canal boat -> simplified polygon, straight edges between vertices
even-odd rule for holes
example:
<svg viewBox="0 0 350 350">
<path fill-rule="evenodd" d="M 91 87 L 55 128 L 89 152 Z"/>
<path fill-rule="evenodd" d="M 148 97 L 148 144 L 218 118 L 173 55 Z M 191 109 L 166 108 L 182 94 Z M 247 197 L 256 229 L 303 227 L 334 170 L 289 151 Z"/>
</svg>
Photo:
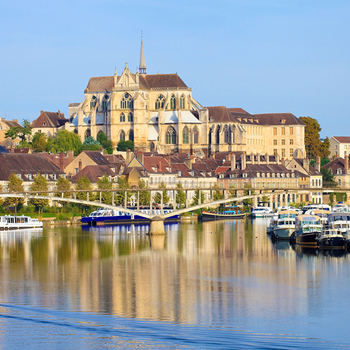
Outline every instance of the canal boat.
<svg viewBox="0 0 350 350">
<path fill-rule="evenodd" d="M 320 222 L 320 217 L 314 215 L 310 215 L 303 214 L 296 217 L 295 222 L 295 239 L 296 245 L 313 248 L 317 248 L 318 244 L 318 238 L 322 231 L 322 226 Z"/>
<path fill-rule="evenodd" d="M 271 207 L 257 207 L 252 210 L 251 215 L 254 218 L 264 218 L 271 217 L 275 214 L 274 213 Z"/>
<path fill-rule="evenodd" d="M 335 229 L 333 229 L 327 228 L 323 230 L 321 234 L 318 238 L 318 244 L 320 249 L 345 249 L 346 245 L 346 240 L 342 234 L 341 234 Z"/>
<path fill-rule="evenodd" d="M 347 242 L 348 241 L 350 240 L 350 212 L 331 212 L 328 217 L 327 222 L 327 228 L 336 230 L 339 233 L 343 235 Z"/>
<path fill-rule="evenodd" d="M 328 210 L 320 209 L 312 209 L 314 210 L 309 210 L 304 214 L 309 215 L 307 214 L 315 215 L 320 217 L 320 222 L 323 227 L 327 226 L 328 217 L 330 213 Z"/>
<path fill-rule="evenodd" d="M 295 210 L 285 210 L 279 212 L 278 217 L 273 229 L 273 233 L 276 239 L 290 239 L 291 234 L 295 231 L 295 219 L 298 215 L 298 212 Z"/>
<path fill-rule="evenodd" d="M 16 216 L 6 215 L 0 217 L 0 230 L 11 230 L 26 229 L 41 228 L 43 227 L 43 223 L 37 219 L 32 219 L 31 217 L 22 215 L 23 216 Z"/>
<path fill-rule="evenodd" d="M 307 211 L 312 210 L 327 210 L 325 211 L 331 212 L 331 206 L 330 206 L 326 204 L 308 204 L 302 208 L 302 212 L 304 215 Z"/>
<path fill-rule="evenodd" d="M 202 211 L 202 213 L 201 217 L 202 221 L 226 220 L 234 219 L 238 219 L 245 218 L 246 214 L 240 207 L 230 207 L 229 209 L 222 212 L 218 212 Z"/>
<path fill-rule="evenodd" d="M 148 222 L 151 220 L 144 217 L 136 214 L 132 214 L 126 213 L 122 211 L 103 208 L 99 208 L 93 212 L 87 217 L 83 217 L 81 220 L 82 224 L 86 225 L 95 226 L 106 225 L 123 224 L 132 223 L 130 222 L 137 223 Z M 179 215 L 174 215 L 165 219 L 164 221 L 167 222 L 179 221 L 182 217 Z M 152 209 L 152 215 L 162 215 L 161 209 Z M 140 209 L 140 212 L 150 215 L 150 209 Z M 163 209 L 163 214 L 167 214 L 172 212 L 172 209 Z"/>
</svg>

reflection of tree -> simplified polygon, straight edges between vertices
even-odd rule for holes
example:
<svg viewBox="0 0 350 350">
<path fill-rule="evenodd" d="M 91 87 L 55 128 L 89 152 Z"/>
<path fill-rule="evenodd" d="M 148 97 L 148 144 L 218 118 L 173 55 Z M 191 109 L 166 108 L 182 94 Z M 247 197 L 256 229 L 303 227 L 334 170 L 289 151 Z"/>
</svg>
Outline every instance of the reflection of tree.
<svg viewBox="0 0 350 350">
<path fill-rule="evenodd" d="M 76 238 L 77 252 L 79 261 L 80 260 L 89 260 L 92 258 L 93 254 L 93 240 L 91 236 L 82 236 Z"/>
</svg>

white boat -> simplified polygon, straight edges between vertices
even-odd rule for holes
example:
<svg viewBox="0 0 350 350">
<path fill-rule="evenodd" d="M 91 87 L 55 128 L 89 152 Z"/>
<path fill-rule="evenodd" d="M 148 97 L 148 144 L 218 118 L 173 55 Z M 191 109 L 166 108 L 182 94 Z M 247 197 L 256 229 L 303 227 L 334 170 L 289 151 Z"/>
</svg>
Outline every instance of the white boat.
<svg viewBox="0 0 350 350">
<path fill-rule="evenodd" d="M 271 207 L 255 207 L 251 213 L 251 216 L 254 218 L 262 218 L 271 217 L 274 215 L 273 211 Z"/>
<path fill-rule="evenodd" d="M 310 210 L 306 211 L 306 215 L 308 214 L 315 215 L 319 217 L 320 217 L 320 222 L 323 227 L 325 227 L 327 224 L 328 217 L 330 213 L 328 210 L 320 209 L 313 209 L 315 210 Z"/>
<path fill-rule="evenodd" d="M 22 215 L 23 216 L 14 216 L 6 215 L 0 217 L 0 230 L 14 230 L 23 229 L 42 228 L 44 224 L 37 219 L 32 219 L 31 217 Z"/>
<path fill-rule="evenodd" d="M 309 214 L 310 215 L 300 215 L 296 217 L 295 222 L 295 240 L 297 245 L 304 247 L 317 248 L 318 246 L 318 239 L 322 232 L 322 226 L 320 222 L 320 218 L 318 216 Z"/>
<path fill-rule="evenodd" d="M 305 215 L 306 211 L 313 210 L 328 210 L 326 211 L 331 212 L 331 206 L 330 206 L 326 204 L 308 204 L 308 205 L 303 207 L 302 210 L 302 211 Z"/>
<path fill-rule="evenodd" d="M 348 211 L 348 206 L 342 203 L 338 203 L 332 207 L 332 211 L 335 212 L 344 212 Z"/>
<path fill-rule="evenodd" d="M 333 212 L 329 214 L 327 221 L 327 228 L 336 230 L 338 233 L 342 234 L 347 241 L 350 239 L 350 212 Z"/>
<path fill-rule="evenodd" d="M 279 212 L 276 224 L 275 224 L 273 232 L 276 239 L 289 239 L 291 235 L 295 230 L 295 219 L 298 215 L 298 212 L 295 210 L 284 210 Z"/>
</svg>

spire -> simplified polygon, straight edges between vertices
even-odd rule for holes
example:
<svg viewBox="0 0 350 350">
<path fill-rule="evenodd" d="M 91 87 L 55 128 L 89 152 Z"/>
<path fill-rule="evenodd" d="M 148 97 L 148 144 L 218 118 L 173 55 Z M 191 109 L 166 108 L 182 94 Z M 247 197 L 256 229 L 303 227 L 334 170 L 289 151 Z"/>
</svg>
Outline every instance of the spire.
<svg viewBox="0 0 350 350">
<path fill-rule="evenodd" d="M 139 67 L 140 71 L 140 74 L 146 74 L 146 66 L 144 54 L 143 40 L 142 33 L 141 34 L 141 44 L 140 59 L 140 63 Z"/>
</svg>

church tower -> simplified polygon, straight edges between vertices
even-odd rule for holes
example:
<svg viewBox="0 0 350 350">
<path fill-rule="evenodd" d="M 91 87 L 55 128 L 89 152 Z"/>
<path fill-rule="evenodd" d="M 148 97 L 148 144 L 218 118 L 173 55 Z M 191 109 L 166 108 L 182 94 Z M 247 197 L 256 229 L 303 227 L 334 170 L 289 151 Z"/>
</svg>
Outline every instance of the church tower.
<svg viewBox="0 0 350 350">
<path fill-rule="evenodd" d="M 143 39 L 142 37 L 141 39 L 141 45 L 140 58 L 139 73 L 142 74 L 146 74 L 146 66 L 144 54 Z"/>
</svg>

